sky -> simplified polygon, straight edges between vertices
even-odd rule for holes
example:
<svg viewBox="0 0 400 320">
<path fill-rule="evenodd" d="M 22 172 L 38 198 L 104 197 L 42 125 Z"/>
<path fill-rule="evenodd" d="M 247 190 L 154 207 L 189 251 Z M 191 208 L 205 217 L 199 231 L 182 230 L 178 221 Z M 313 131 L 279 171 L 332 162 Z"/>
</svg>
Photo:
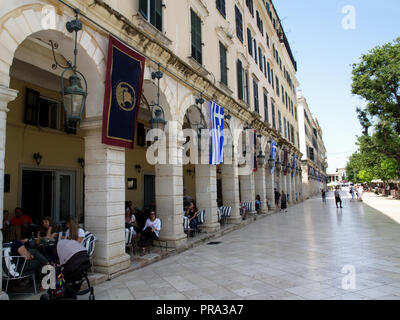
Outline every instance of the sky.
<svg viewBox="0 0 400 320">
<path fill-rule="evenodd" d="M 346 1 L 334 0 L 275 0 L 274 3 L 298 65 L 297 79 L 314 117 L 316 117 L 322 129 L 329 164 L 328 173 L 334 173 L 337 168 L 344 168 L 350 155 L 357 150 L 356 141 L 356 136 L 361 134 L 361 127 L 357 118 L 356 107 L 365 105 L 364 100 L 351 94 L 352 74 L 352 64 L 358 62 L 361 56 L 376 46 L 391 42 L 400 36 L 400 0 L 350 0 Z M 342 13 L 344 6 L 353 6 L 355 20 L 350 20 L 350 12 Z M 346 22 L 344 29 L 342 21 Z"/>
</svg>

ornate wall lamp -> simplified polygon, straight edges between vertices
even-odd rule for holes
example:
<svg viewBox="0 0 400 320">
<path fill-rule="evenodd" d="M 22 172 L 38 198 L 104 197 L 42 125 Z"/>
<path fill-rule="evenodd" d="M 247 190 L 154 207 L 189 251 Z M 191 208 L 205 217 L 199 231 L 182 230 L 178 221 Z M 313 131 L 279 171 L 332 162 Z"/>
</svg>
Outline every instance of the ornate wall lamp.
<svg viewBox="0 0 400 320">
<path fill-rule="evenodd" d="M 36 162 L 37 165 L 39 166 L 43 157 L 42 156 L 40 153 L 34 153 L 33 157 Z"/>
<path fill-rule="evenodd" d="M 152 72 L 151 76 L 153 80 L 157 79 L 157 102 L 150 105 L 149 106 L 151 114 L 151 118 L 150 122 L 152 127 L 152 129 L 161 129 L 163 132 L 167 123 L 165 120 L 165 114 L 163 109 L 161 105 L 160 104 L 160 80 L 162 79 L 163 75 L 163 74 L 160 70 L 160 64 L 158 64 L 158 71 L 154 72 Z M 158 141 L 160 137 L 156 136 L 155 135 L 154 140 L 154 141 Z"/>
<path fill-rule="evenodd" d="M 78 160 L 77 160 L 83 170 L 84 166 L 85 168 L 85 162 L 84 158 L 78 158 Z"/>
<path fill-rule="evenodd" d="M 141 165 L 135 165 L 135 169 L 136 169 L 138 173 L 141 173 L 142 168 Z"/>
</svg>

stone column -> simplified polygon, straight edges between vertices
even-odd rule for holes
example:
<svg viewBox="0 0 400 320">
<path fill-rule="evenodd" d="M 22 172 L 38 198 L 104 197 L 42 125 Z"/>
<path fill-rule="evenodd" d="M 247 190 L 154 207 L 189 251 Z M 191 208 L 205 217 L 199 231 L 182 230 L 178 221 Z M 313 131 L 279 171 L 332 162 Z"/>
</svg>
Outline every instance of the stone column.
<svg viewBox="0 0 400 320">
<path fill-rule="evenodd" d="M 240 176 L 241 192 L 242 202 L 253 202 L 254 204 L 255 198 L 255 191 L 254 174 L 252 173 L 248 175 L 244 175 Z"/>
<path fill-rule="evenodd" d="M 222 191 L 223 205 L 227 206 L 232 208 L 231 217 L 229 218 L 229 222 L 235 224 L 240 224 L 242 217 L 241 219 L 239 204 L 240 201 L 239 196 L 239 186 L 238 167 L 235 159 L 233 164 L 222 164 Z"/>
<path fill-rule="evenodd" d="M 94 267 L 97 272 L 104 273 L 110 275 L 117 273 L 130 267 L 130 257 L 125 252 L 125 232 L 124 228 L 125 214 L 125 149 L 102 144 L 102 119 L 99 117 L 86 119 L 81 126 L 85 133 L 85 228 L 96 236 L 97 240 L 94 255 Z"/>
<path fill-rule="evenodd" d="M 289 199 L 288 204 L 293 204 L 292 191 L 291 192 L 292 187 L 291 182 L 291 172 L 287 172 L 286 179 L 286 185 L 287 189 L 286 193 L 289 195 L 288 199 L 288 201 Z"/>
<path fill-rule="evenodd" d="M 217 202 L 217 191 L 216 166 L 210 165 L 197 164 L 195 170 L 196 168 L 196 205 L 199 210 L 205 210 L 205 223 L 201 228 L 207 233 L 211 233 L 216 232 L 220 230 L 220 224 L 218 223 Z"/>
<path fill-rule="evenodd" d="M 166 153 L 166 158 L 164 163 L 155 165 L 155 182 L 156 202 L 157 216 L 162 220 L 162 225 L 160 235 L 160 239 L 168 242 L 169 246 L 177 248 L 187 243 L 187 236 L 184 232 L 183 227 L 183 217 L 184 213 L 183 202 L 183 178 L 182 155 L 184 139 L 179 135 L 178 124 L 170 122 L 168 126 L 168 148 L 164 150 L 161 144 L 159 149 Z"/>
<path fill-rule="evenodd" d="M 297 202 L 296 197 L 296 187 L 295 180 L 296 174 L 294 177 L 292 172 L 291 177 L 291 183 L 292 189 L 291 187 L 292 195 L 292 199 L 294 205 Z"/>
<path fill-rule="evenodd" d="M 264 170 L 266 171 L 265 177 L 266 175 L 266 192 L 267 196 L 270 200 L 271 207 L 272 211 L 275 207 L 275 196 L 274 191 L 275 185 L 275 181 L 276 167 L 273 174 L 271 174 L 271 171 L 268 166 L 268 169 Z"/>
<path fill-rule="evenodd" d="M 268 213 L 268 209 L 266 201 L 267 196 L 266 189 L 266 172 L 265 165 L 261 166 L 258 166 L 258 170 L 254 173 L 255 187 L 255 196 L 260 195 L 261 201 L 262 201 L 261 208 L 261 213 L 266 214 L 264 213 Z"/>
<path fill-rule="evenodd" d="M 6 131 L 7 113 L 9 110 L 7 107 L 9 102 L 13 101 L 18 95 L 18 91 L 8 88 L 9 87 L 0 86 L 0 229 L 2 228 L 4 203 L 4 178 L 5 163 Z M 8 300 L 8 295 L 2 292 L 1 283 L 0 285 L 0 300 Z M 3 239 L 2 236 L 2 232 L 0 232 L 0 250 L 2 250 L 2 243 Z M 0 265 L 0 280 L 2 277 L 2 262 Z"/>
</svg>

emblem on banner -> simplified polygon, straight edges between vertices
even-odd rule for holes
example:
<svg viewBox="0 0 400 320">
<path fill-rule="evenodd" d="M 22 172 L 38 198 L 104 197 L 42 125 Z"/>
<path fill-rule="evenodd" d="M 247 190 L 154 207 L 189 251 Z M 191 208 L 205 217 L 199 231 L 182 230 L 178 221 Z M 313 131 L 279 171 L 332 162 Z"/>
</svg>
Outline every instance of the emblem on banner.
<svg viewBox="0 0 400 320">
<path fill-rule="evenodd" d="M 117 100 L 118 106 L 122 109 L 126 111 L 131 111 L 135 108 L 136 104 L 136 93 L 133 87 L 129 84 L 125 82 L 119 82 L 115 89 L 115 95 Z"/>
</svg>

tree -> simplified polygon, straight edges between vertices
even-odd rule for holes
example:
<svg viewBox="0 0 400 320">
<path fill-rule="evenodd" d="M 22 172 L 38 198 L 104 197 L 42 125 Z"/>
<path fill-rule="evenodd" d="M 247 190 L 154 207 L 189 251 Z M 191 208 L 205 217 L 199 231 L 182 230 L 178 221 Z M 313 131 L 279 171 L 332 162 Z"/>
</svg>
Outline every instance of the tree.
<svg viewBox="0 0 400 320">
<path fill-rule="evenodd" d="M 367 54 L 363 55 L 359 63 L 353 65 L 353 76 L 352 93 L 363 97 L 367 102 L 365 110 L 357 109 L 359 120 L 364 129 L 363 135 L 370 138 L 370 143 L 369 148 L 384 155 L 388 158 L 396 160 L 397 164 L 397 174 L 400 175 L 400 37 L 394 41 L 395 42 L 376 47 Z M 373 126 L 374 132 L 370 137 L 367 130 Z"/>
</svg>

